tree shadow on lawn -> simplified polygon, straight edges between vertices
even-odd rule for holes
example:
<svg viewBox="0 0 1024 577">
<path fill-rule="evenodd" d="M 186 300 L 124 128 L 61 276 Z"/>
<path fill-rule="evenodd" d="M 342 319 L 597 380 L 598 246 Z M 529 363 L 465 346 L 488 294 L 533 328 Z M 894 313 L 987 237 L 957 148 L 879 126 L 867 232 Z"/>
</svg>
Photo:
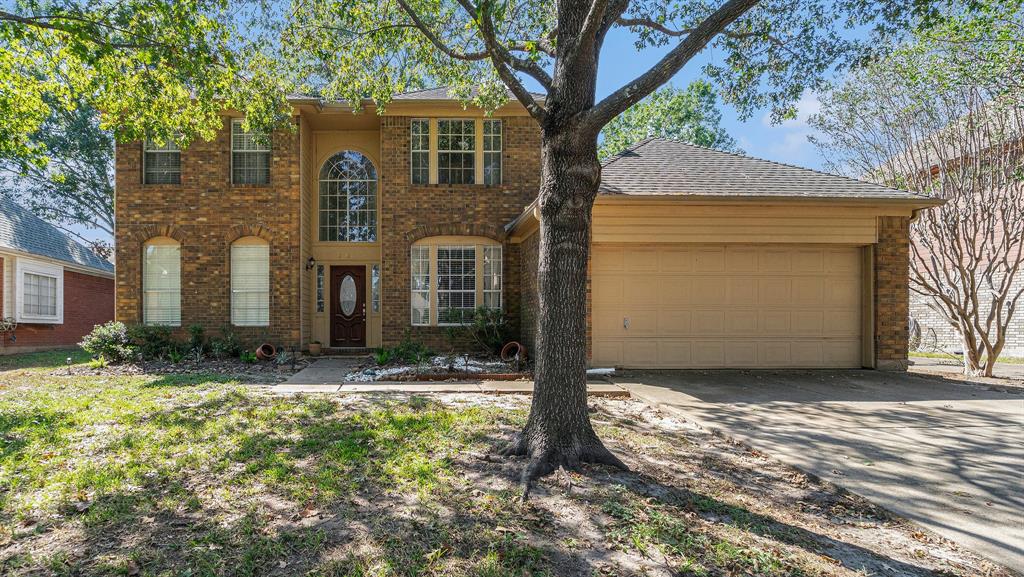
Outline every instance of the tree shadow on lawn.
<svg viewBox="0 0 1024 577">
<path fill-rule="evenodd" d="M 611 569 L 615 575 L 647 570 L 657 574 L 701 574 L 682 561 L 698 562 L 713 574 L 751 571 L 765 575 L 800 574 L 801 566 L 778 552 L 779 547 L 813 552 L 828 551 L 850 570 L 860 570 L 843 558 L 871 559 L 870 565 L 903 575 L 931 575 L 928 570 L 804 529 L 642 473 L 611 472 L 603 468 L 586 468 L 588 485 L 561 495 L 557 479 L 544 480 L 536 501 L 521 504 L 516 481 L 522 461 L 487 458 L 482 454 L 520 427 L 523 414 L 477 408 L 451 408 L 417 397 L 402 403 L 369 403 L 362 409 L 345 411 L 330 399 L 305 398 L 296 412 L 262 406 L 250 397 L 229 394 L 149 416 L 154 424 L 196 432 L 223 410 L 233 412 L 232 437 L 211 461 L 176 470 L 153 465 L 139 484 L 101 493 L 84 508 L 67 503 L 60 510 L 66 519 L 39 531 L 24 530 L 0 549 L 0 563 L 16 575 L 33 572 L 142 575 L 166 572 L 224 576 L 315 574 L 324 575 L 590 575 Z M 652 464 L 633 455 L 631 465 L 640 469 Z M 260 408 L 270 411 L 261 419 L 254 415 Z M 622 455 L 628 447 L 612 445 Z"/>
<path fill-rule="evenodd" d="M 28 353 L 22 353 L 0 356 L 0 372 L 21 369 L 58 369 L 67 366 L 67 359 L 72 358 L 72 364 L 80 364 L 90 360 L 90 355 L 81 349 L 61 349 Z"/>
</svg>

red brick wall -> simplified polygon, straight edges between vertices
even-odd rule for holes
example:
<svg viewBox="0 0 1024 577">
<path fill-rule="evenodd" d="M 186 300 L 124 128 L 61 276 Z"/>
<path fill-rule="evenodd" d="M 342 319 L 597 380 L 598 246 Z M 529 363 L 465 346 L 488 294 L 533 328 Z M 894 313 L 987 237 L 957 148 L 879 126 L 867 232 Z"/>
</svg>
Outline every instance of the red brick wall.
<svg viewBox="0 0 1024 577">
<path fill-rule="evenodd" d="M 412 337 L 438 349 L 449 346 L 442 327 L 413 327 L 410 320 L 409 261 L 411 243 L 422 238 L 441 235 L 469 235 L 500 239 L 504 237 L 503 226 L 517 217 L 538 194 L 540 178 L 540 133 L 535 121 L 527 117 L 504 117 L 503 185 L 497 186 L 471 185 L 411 185 L 409 181 L 409 117 L 384 117 L 381 121 L 381 133 L 383 168 L 381 172 L 380 229 L 382 245 L 382 332 L 385 346 L 398 343 L 408 331 Z M 518 332 L 519 316 L 519 247 L 506 242 L 503 249 L 503 300 L 514 330 Z"/>
<path fill-rule="evenodd" d="M 212 142 L 194 141 L 182 154 L 182 183 L 171 185 L 142 185 L 142 151 L 140 143 L 119 144 L 117 148 L 116 173 L 117 319 L 129 323 L 141 323 L 141 253 L 143 242 L 155 236 L 169 236 L 181 242 L 181 334 L 192 324 L 200 324 L 211 334 L 230 324 L 230 244 L 241 236 L 258 236 L 270 242 L 271 296 L 270 327 L 232 327 L 246 341 L 266 340 L 276 344 L 300 346 L 300 231 L 299 132 L 280 131 L 272 136 L 271 185 L 232 185 L 230 179 L 230 123 L 226 116 L 221 130 Z"/>
<path fill-rule="evenodd" d="M 907 366 L 909 301 L 909 219 L 905 217 L 879 217 L 878 242 L 874 251 L 874 280 L 875 348 L 876 368 L 886 370 L 905 370 Z"/>
<path fill-rule="evenodd" d="M 75 346 L 85 334 L 89 333 L 95 325 L 107 322 L 114 319 L 114 283 L 113 279 L 64 270 L 63 312 L 63 324 L 19 324 L 14 334 L 16 339 L 12 340 L 8 334 L 4 336 L 0 351 L 8 353 L 15 352 L 21 349 L 43 349 Z M 13 311 L 4 311 L 5 316 L 15 316 Z M 2 302 L 2 288 L 0 288 L 0 302 Z M 0 259 L 0 270 L 2 270 L 2 259 Z"/>
</svg>

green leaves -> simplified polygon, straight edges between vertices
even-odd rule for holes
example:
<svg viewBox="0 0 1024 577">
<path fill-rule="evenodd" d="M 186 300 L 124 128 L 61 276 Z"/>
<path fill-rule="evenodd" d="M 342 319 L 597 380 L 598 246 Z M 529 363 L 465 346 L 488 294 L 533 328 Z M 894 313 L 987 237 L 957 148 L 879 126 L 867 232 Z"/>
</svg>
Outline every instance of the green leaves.
<svg viewBox="0 0 1024 577">
<path fill-rule="evenodd" d="M 668 86 L 658 90 L 607 124 L 602 131 L 602 140 L 599 152 L 600 158 L 604 159 L 623 150 L 646 137 L 655 136 L 673 139 L 720 150 L 737 151 L 735 140 L 720 126 L 721 114 L 716 105 L 716 98 L 711 85 L 703 81 L 695 81 L 684 90 Z"/>
</svg>

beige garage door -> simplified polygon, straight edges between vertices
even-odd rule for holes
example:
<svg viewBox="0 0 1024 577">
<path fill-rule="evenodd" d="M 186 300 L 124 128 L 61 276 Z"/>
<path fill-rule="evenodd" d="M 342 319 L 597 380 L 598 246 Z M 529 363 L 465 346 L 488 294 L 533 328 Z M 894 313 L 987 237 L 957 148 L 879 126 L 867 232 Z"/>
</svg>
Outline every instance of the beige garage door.
<svg viewBox="0 0 1024 577">
<path fill-rule="evenodd" d="M 639 368 L 826 367 L 861 367 L 861 251 L 856 247 L 825 245 L 788 245 L 760 246 L 730 245 L 659 245 L 642 247 L 594 245 L 592 266 L 593 330 L 593 366 Z"/>
</svg>

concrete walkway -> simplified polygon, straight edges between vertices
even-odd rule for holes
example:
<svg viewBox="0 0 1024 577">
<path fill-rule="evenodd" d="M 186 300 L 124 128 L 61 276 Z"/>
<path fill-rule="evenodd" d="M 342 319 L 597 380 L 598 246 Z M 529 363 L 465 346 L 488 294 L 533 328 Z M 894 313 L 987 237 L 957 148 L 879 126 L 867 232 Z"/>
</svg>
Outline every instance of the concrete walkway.
<svg viewBox="0 0 1024 577">
<path fill-rule="evenodd" d="M 473 393 L 496 394 L 532 394 L 533 382 L 529 380 L 505 381 L 472 380 L 450 381 L 401 381 L 354 383 L 343 382 L 343 377 L 361 364 L 365 359 L 361 357 L 334 357 L 320 359 L 282 383 L 271 388 L 273 392 L 281 394 L 312 393 Z M 605 383 L 588 383 L 587 389 L 588 395 L 615 397 L 629 397 L 629 392 L 617 385 Z"/>
<path fill-rule="evenodd" d="M 790 464 L 850 490 L 1020 573 L 1024 571 L 1024 394 L 997 391 L 942 375 L 850 371 L 658 371 L 623 373 L 612 379 L 633 395 L 710 429 L 715 429 Z"/>
</svg>

